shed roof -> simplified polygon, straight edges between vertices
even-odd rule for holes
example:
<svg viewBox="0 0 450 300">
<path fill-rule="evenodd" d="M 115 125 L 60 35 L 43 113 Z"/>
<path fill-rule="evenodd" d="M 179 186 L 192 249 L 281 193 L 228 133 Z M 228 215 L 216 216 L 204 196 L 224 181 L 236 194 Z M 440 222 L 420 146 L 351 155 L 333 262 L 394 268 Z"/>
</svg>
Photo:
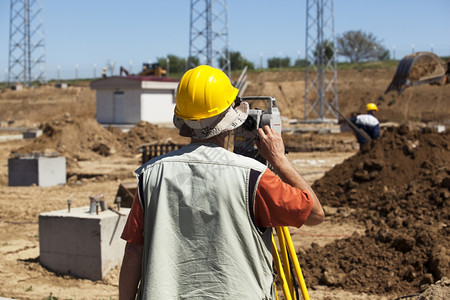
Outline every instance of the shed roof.
<svg viewBox="0 0 450 300">
<path fill-rule="evenodd" d="M 115 76 L 104 78 L 99 79 L 91 82 L 89 87 L 95 90 L 110 89 L 117 89 L 115 88 L 124 89 L 175 89 L 178 84 L 179 80 L 171 78 L 164 77 L 148 76 L 137 76 L 134 75 L 130 76 Z"/>
</svg>

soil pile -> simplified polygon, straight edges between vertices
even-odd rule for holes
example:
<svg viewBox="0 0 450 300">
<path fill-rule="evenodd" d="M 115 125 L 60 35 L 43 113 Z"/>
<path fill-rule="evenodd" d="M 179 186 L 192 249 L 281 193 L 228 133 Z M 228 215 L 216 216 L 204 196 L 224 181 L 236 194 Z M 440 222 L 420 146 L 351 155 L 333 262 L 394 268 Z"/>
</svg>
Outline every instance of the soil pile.
<svg viewBox="0 0 450 300">
<path fill-rule="evenodd" d="M 72 117 L 68 112 L 40 125 L 43 134 L 27 145 L 12 151 L 11 156 L 26 156 L 35 154 L 44 155 L 61 155 L 66 157 L 69 167 L 75 166 L 77 161 L 94 160 L 100 156 L 118 155 L 128 157 L 136 155 L 139 151 L 139 147 L 144 144 L 153 143 L 162 143 L 187 144 L 190 139 L 178 136 L 178 130 L 172 128 L 168 128 L 144 122 L 139 123 L 125 133 L 119 129 L 111 127 L 106 129 L 93 118 L 87 117 Z"/>
<path fill-rule="evenodd" d="M 136 153 L 141 145 L 151 143 L 168 144 L 166 143 L 182 144 L 188 144 L 191 139 L 179 136 L 177 128 L 168 128 L 142 121 L 141 121 L 126 133 L 119 135 L 118 141 L 123 145 L 129 149 Z"/>
<path fill-rule="evenodd" d="M 86 117 L 80 117 L 74 118 L 68 112 L 40 125 L 43 134 L 35 139 L 29 144 L 18 149 L 12 151 L 12 155 L 20 156 L 36 153 L 43 155 L 50 155 L 55 154 L 65 156 L 69 164 L 81 160 L 93 160 L 100 155 L 103 156 L 109 156 L 118 152 L 125 153 L 124 149 L 118 141 L 116 136 L 101 126 L 94 118 Z"/>
<path fill-rule="evenodd" d="M 331 206 L 329 216 L 343 222 L 350 217 L 365 224 L 367 229 L 364 236 L 354 235 L 350 238 L 339 240 L 322 248 L 315 245 L 299 258 L 305 267 L 305 276 L 312 285 L 319 284 L 363 292 L 380 294 L 393 293 L 404 294 L 421 292 L 441 278 L 450 276 L 450 228 L 448 222 L 450 215 L 450 132 L 441 133 L 428 129 L 421 131 L 410 131 L 405 125 L 398 128 L 389 128 L 366 152 L 360 152 L 329 171 L 312 186 L 325 206 Z"/>
</svg>

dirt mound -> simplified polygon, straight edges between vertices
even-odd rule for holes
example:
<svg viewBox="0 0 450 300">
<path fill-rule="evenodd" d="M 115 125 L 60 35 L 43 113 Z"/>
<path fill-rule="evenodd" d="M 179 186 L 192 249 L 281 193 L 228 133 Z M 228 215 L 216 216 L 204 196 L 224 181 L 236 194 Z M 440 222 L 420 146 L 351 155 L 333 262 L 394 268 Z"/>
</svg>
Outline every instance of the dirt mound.
<svg viewBox="0 0 450 300">
<path fill-rule="evenodd" d="M 376 141 L 368 151 L 358 153 L 332 169 L 313 185 L 314 189 L 325 205 L 338 208 L 333 210 L 330 217 L 345 222 L 349 217 L 366 225 L 366 233 L 363 237 L 355 234 L 350 238 L 339 240 L 322 248 L 315 245 L 299 258 L 306 267 L 305 277 L 312 285 L 319 284 L 363 292 L 382 294 L 395 292 L 399 294 L 414 293 L 425 290 L 430 284 L 450 274 L 450 229 L 447 225 L 450 215 L 450 135 L 449 131 L 440 134 L 433 130 L 411 131 L 405 126 L 390 128 Z"/>
<path fill-rule="evenodd" d="M 69 167 L 74 165 L 78 161 L 94 160 L 100 156 L 121 155 L 126 157 L 136 155 L 141 145 L 149 143 L 164 143 L 187 144 L 190 139 L 179 136 L 177 129 L 163 127 L 145 122 L 141 122 L 125 133 L 119 129 L 111 127 L 106 129 L 93 118 L 89 117 L 72 117 L 68 112 L 57 117 L 50 121 L 43 123 L 40 127 L 43 134 L 27 145 L 12 151 L 11 156 L 22 156 L 34 154 L 47 155 L 61 155 L 66 157 Z"/>
<path fill-rule="evenodd" d="M 450 132 L 439 133 L 431 129 L 426 129 L 422 131 L 410 131 L 405 125 L 397 128 L 389 128 L 383 133 L 382 137 L 374 142 L 371 149 L 358 153 L 326 173 L 324 177 L 317 181 L 314 186 L 323 197 L 324 205 L 335 206 L 348 206 L 352 208 L 364 210 L 376 210 L 385 217 L 390 216 L 394 213 L 408 218 L 410 211 L 410 202 L 415 204 L 412 212 L 420 214 L 429 221 L 433 219 L 441 220 L 448 215 L 449 211 L 444 200 L 449 198 L 450 178 Z M 401 209 L 408 209 L 408 213 L 400 211 L 392 212 L 397 206 Z M 369 216 L 365 214 L 358 219 L 365 220 Z M 407 219 L 404 222 L 412 222 L 415 220 Z M 435 209 L 445 207 L 448 209 Z"/>
<path fill-rule="evenodd" d="M 164 127 L 142 121 L 136 125 L 126 133 L 119 136 L 118 141 L 129 149 L 136 153 L 142 144 L 153 143 L 159 143 L 164 144 L 168 143 L 181 144 L 188 144 L 191 139 L 179 136 L 177 129 Z"/>
<path fill-rule="evenodd" d="M 43 123 L 40 127 L 43 133 L 37 138 L 27 145 L 12 151 L 12 155 L 27 155 L 32 153 L 36 153 L 48 155 L 55 153 L 59 155 L 65 156 L 69 164 L 81 160 L 93 160 L 100 155 L 107 156 L 120 152 L 125 153 L 124 149 L 118 141 L 116 136 L 101 126 L 94 118 L 86 117 L 72 117 L 69 112 L 57 117 L 50 121 Z"/>
</svg>

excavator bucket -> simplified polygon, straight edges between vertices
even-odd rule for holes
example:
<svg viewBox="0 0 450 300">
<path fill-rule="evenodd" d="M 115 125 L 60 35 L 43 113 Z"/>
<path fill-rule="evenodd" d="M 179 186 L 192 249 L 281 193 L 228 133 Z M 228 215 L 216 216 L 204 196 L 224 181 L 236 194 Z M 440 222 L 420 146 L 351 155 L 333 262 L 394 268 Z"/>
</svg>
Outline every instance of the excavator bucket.
<svg viewBox="0 0 450 300">
<path fill-rule="evenodd" d="M 400 95 L 406 87 L 424 84 L 437 84 L 441 85 L 445 83 L 446 78 L 447 66 L 438 56 L 430 52 L 417 52 L 406 56 L 400 61 L 393 79 L 387 88 L 385 94 L 391 91 L 397 91 Z"/>
</svg>

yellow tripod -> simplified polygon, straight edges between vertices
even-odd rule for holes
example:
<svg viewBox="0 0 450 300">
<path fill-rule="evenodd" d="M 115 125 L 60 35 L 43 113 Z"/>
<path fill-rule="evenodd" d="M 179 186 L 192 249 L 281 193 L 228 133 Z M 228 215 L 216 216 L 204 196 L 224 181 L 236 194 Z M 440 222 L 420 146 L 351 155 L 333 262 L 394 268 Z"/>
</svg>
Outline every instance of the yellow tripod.
<svg viewBox="0 0 450 300">
<path fill-rule="evenodd" d="M 297 257 L 288 228 L 289 227 L 277 227 L 276 231 L 280 248 L 280 253 L 278 250 L 274 236 L 272 236 L 273 253 L 273 257 L 280 279 L 282 287 L 286 300 L 296 300 L 296 297 L 293 284 L 293 280 L 290 267 L 289 266 L 289 255 L 294 266 L 294 269 L 304 300 L 310 300 L 306 286 Z M 281 251 L 281 257 L 279 256 Z M 277 298 L 278 300 L 278 293 Z"/>
</svg>

